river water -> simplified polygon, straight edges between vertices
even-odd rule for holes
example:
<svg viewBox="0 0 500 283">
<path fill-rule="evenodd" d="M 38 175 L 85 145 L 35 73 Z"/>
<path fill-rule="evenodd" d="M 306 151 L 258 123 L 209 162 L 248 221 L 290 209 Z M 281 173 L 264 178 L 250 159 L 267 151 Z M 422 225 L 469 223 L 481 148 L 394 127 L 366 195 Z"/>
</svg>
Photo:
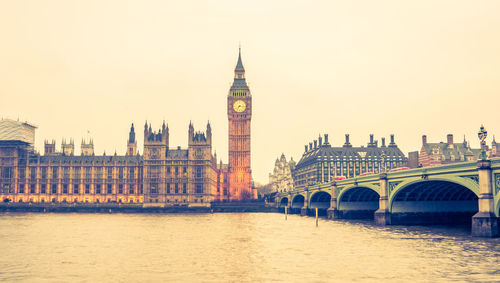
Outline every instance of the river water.
<svg viewBox="0 0 500 283">
<path fill-rule="evenodd" d="M 196 214 L 37 214 L 0 214 L 0 281 L 7 282 L 197 282 L 285 281 L 290 282 L 375 281 L 410 281 L 414 282 L 461 281 L 500 281 L 500 239 L 484 239 L 472 238 L 469 231 L 462 228 L 375 226 L 368 222 L 330 221 L 322 218 L 316 228 L 314 218 L 289 215 L 286 221 L 284 215 L 270 213 Z"/>
</svg>

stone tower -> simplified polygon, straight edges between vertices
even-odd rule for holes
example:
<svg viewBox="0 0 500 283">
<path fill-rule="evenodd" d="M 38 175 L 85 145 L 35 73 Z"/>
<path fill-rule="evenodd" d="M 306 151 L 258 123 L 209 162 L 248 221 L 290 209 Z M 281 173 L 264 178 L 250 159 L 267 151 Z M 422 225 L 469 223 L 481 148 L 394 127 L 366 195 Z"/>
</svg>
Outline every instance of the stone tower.
<svg viewBox="0 0 500 283">
<path fill-rule="evenodd" d="M 81 155 L 84 156 L 90 156 L 94 155 L 94 146 L 93 141 L 91 138 L 88 143 L 84 142 L 86 141 L 82 139 L 81 146 Z"/>
<path fill-rule="evenodd" d="M 55 140 L 53 140 L 50 142 L 47 140 L 45 140 L 44 143 L 44 154 L 47 155 L 52 155 L 56 153 L 55 146 Z"/>
<path fill-rule="evenodd" d="M 129 135 L 129 138 L 127 142 L 127 150 L 126 155 L 136 155 L 137 151 L 137 143 L 135 137 L 135 135 L 134 124 L 132 123 Z"/>
<path fill-rule="evenodd" d="M 169 130 L 164 121 L 161 129 L 157 132 L 152 130 L 151 126 L 146 122 L 144 132 L 144 142 L 143 165 L 143 179 L 144 201 L 146 203 L 165 203 L 165 181 L 162 177 L 164 176 L 163 172 L 167 154 L 169 142 Z"/>
<path fill-rule="evenodd" d="M 73 139 L 70 139 L 70 141 L 68 144 L 64 138 L 62 141 L 62 147 L 61 145 L 62 150 L 61 150 L 63 155 L 69 156 L 74 155 L 74 143 Z"/>
<path fill-rule="evenodd" d="M 211 126 L 208 121 L 206 129 L 206 132 L 199 131 L 195 132 L 194 128 L 192 123 L 189 124 L 188 136 L 188 140 L 189 156 L 191 160 L 200 159 L 206 159 L 211 160 L 212 137 Z"/>
<path fill-rule="evenodd" d="M 229 199 L 238 201 L 253 198 L 251 170 L 251 125 L 252 103 L 251 94 L 245 79 L 245 70 L 242 63 L 241 56 L 241 50 L 240 48 L 237 64 L 235 70 L 234 80 L 229 92 L 227 100 L 228 126 L 229 133 L 228 137 L 229 163 Z"/>
</svg>

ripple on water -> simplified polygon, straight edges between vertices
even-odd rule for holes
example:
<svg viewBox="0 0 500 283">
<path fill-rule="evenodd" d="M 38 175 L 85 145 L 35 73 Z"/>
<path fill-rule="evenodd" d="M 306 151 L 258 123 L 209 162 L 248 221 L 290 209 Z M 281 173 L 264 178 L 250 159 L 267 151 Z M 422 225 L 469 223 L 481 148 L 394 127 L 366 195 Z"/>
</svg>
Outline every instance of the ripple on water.
<svg viewBox="0 0 500 283">
<path fill-rule="evenodd" d="M 104 214 L 14 214 L 0 214 L 0 281 L 35 281 L 39 282 L 70 281 L 129 281 L 189 281 L 217 282 L 280 281 L 305 282 L 347 281 L 500 281 L 498 265 L 500 239 L 480 239 L 470 237 L 468 229 L 439 227 L 378 227 L 367 221 L 329 221 L 321 219 L 317 228 L 313 218 L 289 215 L 286 222 L 281 214 L 193 214 L 186 215 Z"/>
</svg>

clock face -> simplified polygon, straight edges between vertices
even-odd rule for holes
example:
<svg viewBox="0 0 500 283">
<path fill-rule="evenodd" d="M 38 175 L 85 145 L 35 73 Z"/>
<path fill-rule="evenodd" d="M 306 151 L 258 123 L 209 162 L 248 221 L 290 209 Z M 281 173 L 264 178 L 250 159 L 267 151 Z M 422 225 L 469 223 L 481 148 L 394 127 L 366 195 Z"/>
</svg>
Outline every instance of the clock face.
<svg viewBox="0 0 500 283">
<path fill-rule="evenodd" d="M 245 102 L 241 100 L 236 100 L 238 101 L 234 102 L 233 107 L 234 111 L 239 112 L 243 112 L 244 110 L 245 112 L 246 106 Z"/>
</svg>

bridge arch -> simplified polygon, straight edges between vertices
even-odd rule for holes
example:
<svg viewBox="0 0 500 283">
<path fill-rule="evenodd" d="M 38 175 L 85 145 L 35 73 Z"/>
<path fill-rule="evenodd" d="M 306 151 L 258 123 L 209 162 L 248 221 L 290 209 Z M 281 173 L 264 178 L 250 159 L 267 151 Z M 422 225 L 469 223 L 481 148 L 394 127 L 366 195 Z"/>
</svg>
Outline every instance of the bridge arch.
<svg viewBox="0 0 500 283">
<path fill-rule="evenodd" d="M 413 178 L 402 182 L 393 188 L 389 195 L 389 202 L 391 207 L 395 196 L 399 191 L 413 184 L 422 182 L 439 181 L 449 182 L 454 183 L 460 185 L 469 189 L 473 192 L 479 197 L 479 185 L 475 182 L 470 179 L 456 176 L 450 176 L 448 177 L 430 177 L 425 180 L 421 178 Z"/>
<path fill-rule="evenodd" d="M 374 213 L 379 207 L 379 189 L 377 186 L 366 184 L 361 185 L 354 185 L 344 188 L 339 194 L 337 200 L 337 207 L 342 218 L 353 219 L 373 219 Z"/>
<path fill-rule="evenodd" d="M 328 209 L 330 206 L 331 199 L 331 195 L 329 192 L 323 191 L 317 191 L 312 194 L 309 201 L 309 208 Z"/>
<path fill-rule="evenodd" d="M 449 223 L 466 223 L 470 221 L 472 216 L 478 211 L 478 203 L 479 187 L 474 181 L 459 177 L 450 177 L 448 178 L 414 179 L 403 182 L 397 186 L 390 192 L 389 203 L 389 209 L 392 214 L 393 224 L 426 224 Z"/>
<path fill-rule="evenodd" d="M 495 209 L 496 213 L 496 216 L 500 218 L 500 198 L 499 198 L 496 204 L 496 211 Z"/>
<path fill-rule="evenodd" d="M 280 200 L 279 207 L 282 208 L 280 207 L 284 207 L 288 206 L 288 197 L 282 197 Z"/>
<path fill-rule="evenodd" d="M 298 194 L 292 198 L 291 208 L 297 208 L 299 209 L 303 207 L 305 203 L 305 199 L 304 195 L 300 194 Z"/>
</svg>

